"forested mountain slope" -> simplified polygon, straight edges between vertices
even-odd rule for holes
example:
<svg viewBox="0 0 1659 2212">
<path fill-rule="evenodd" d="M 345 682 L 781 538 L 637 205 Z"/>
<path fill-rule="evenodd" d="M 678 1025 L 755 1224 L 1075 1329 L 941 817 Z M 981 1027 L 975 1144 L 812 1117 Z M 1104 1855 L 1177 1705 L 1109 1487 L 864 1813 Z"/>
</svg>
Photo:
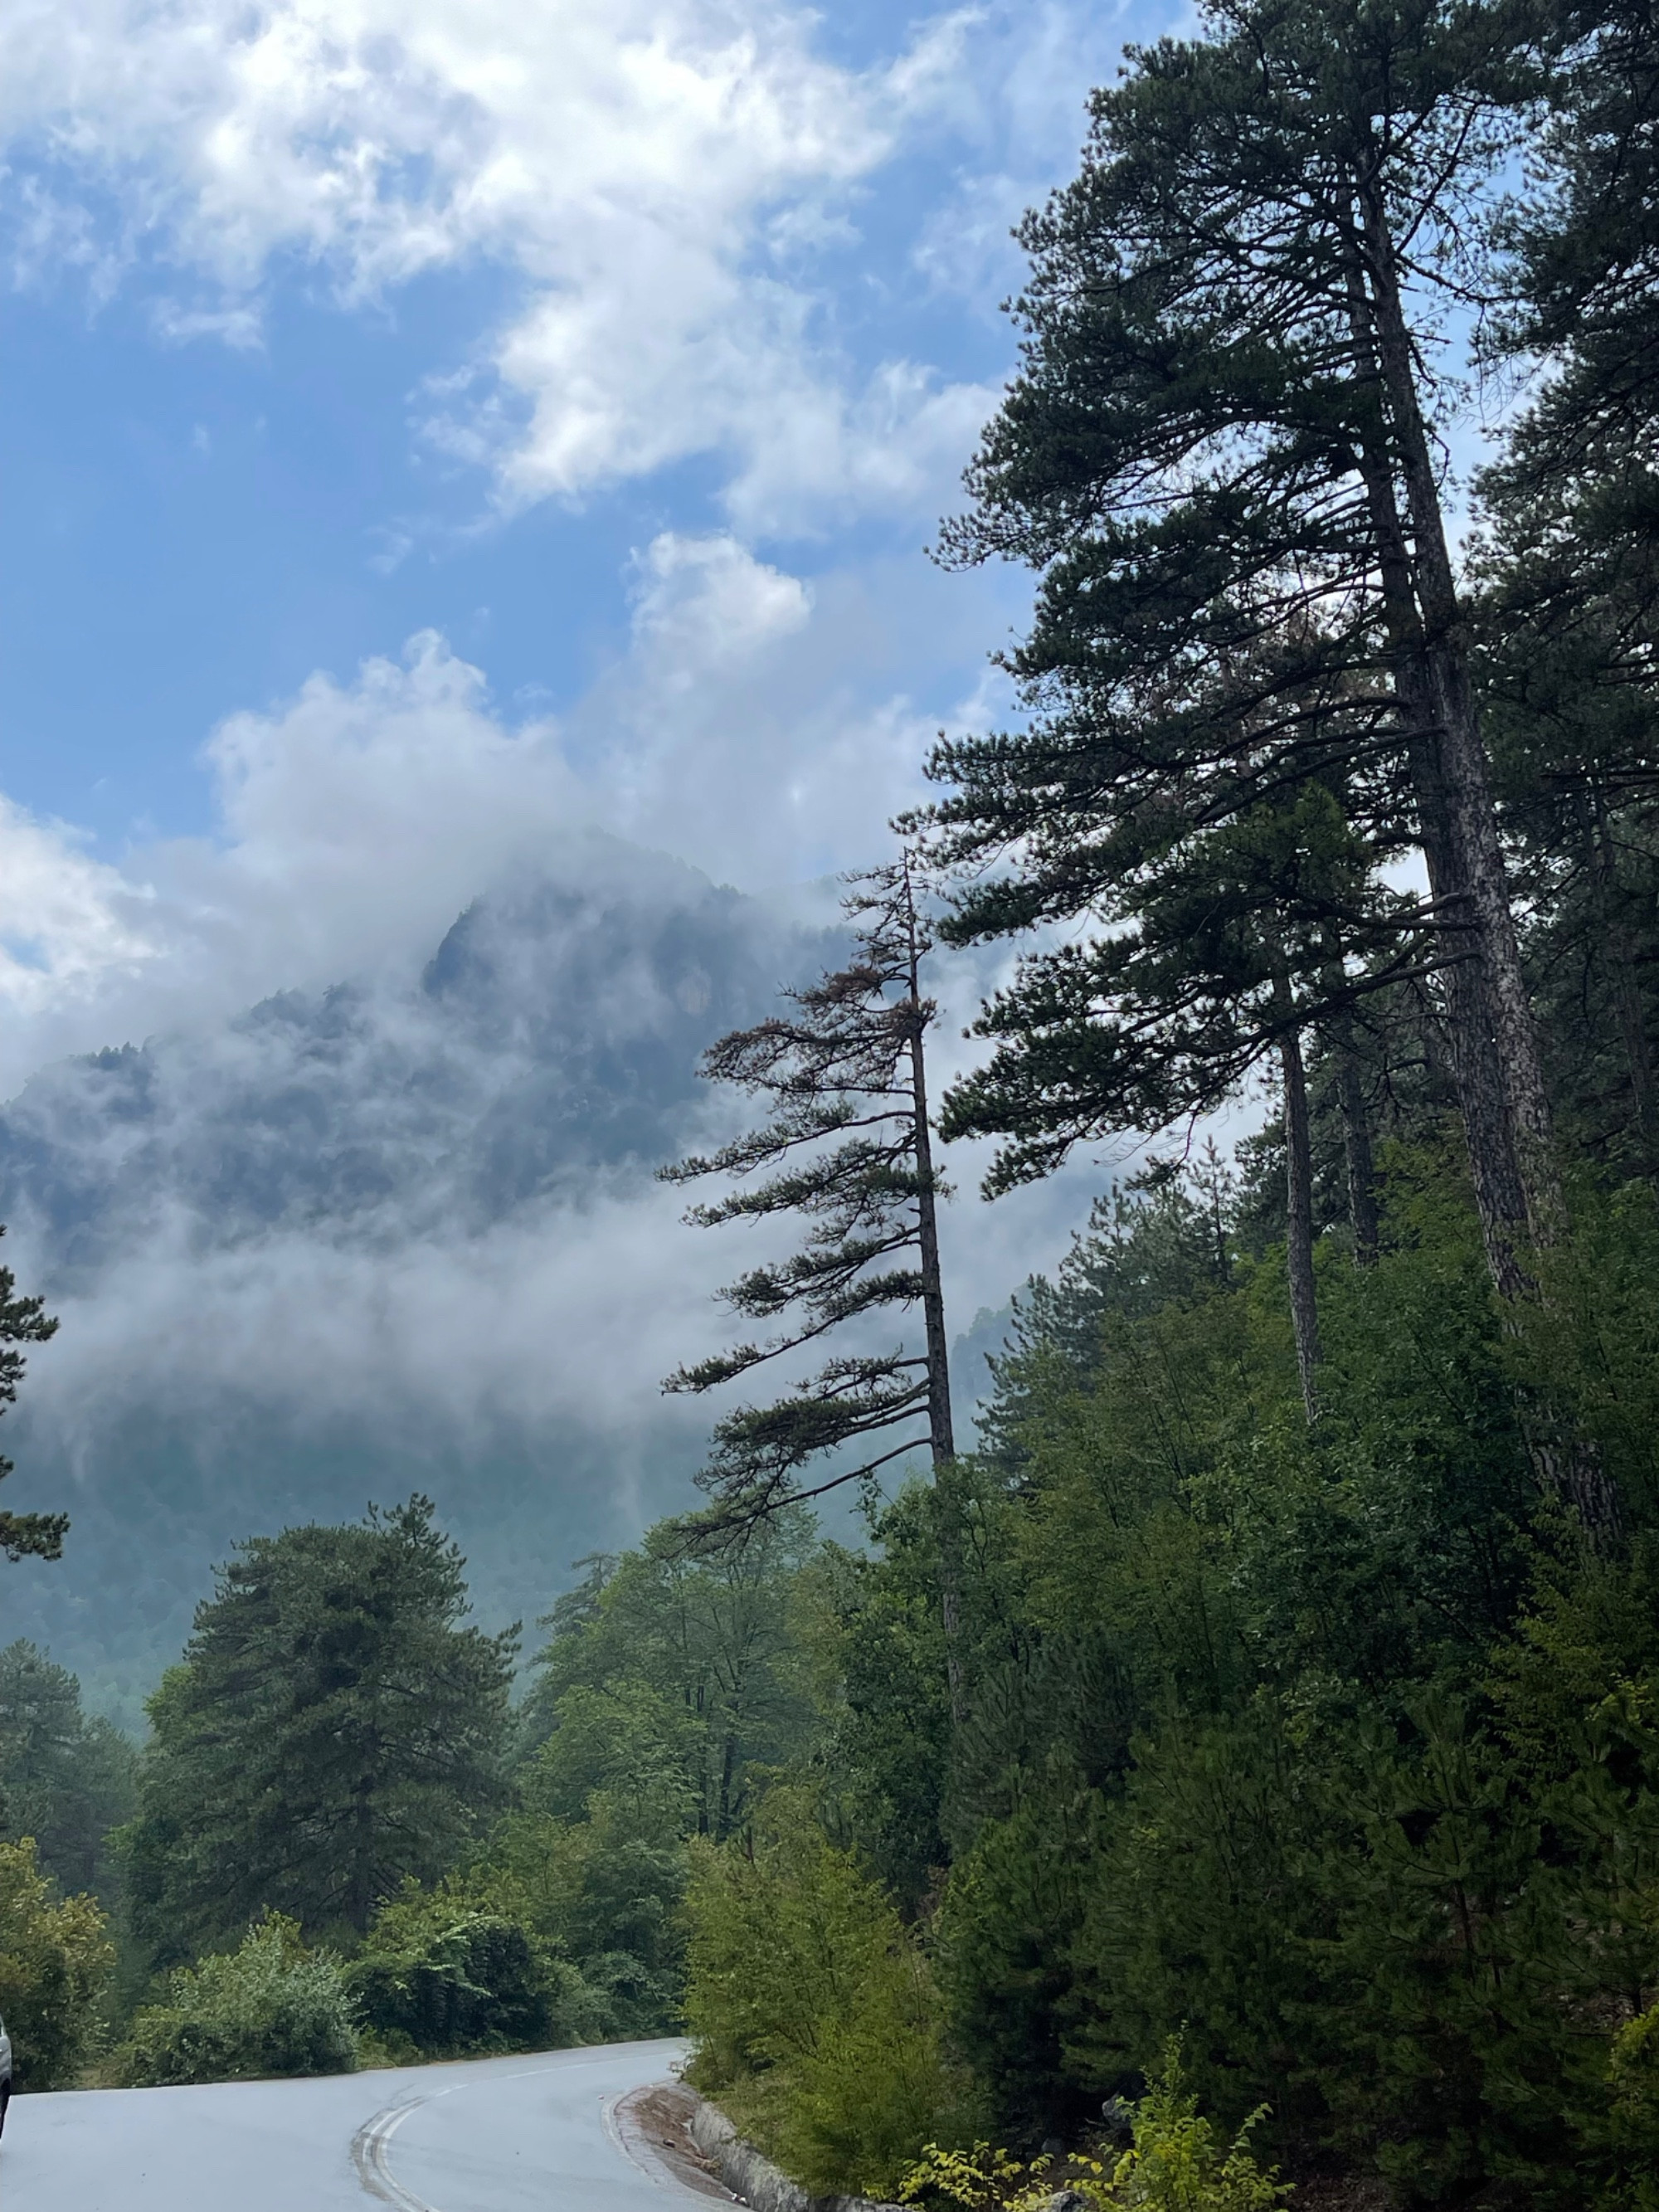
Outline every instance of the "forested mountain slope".
<svg viewBox="0 0 1659 2212">
<path fill-rule="evenodd" d="M 45 1070 L 0 1115 L 0 1218 L 9 1223 L 9 1255 L 64 1317 L 11 1421 L 12 1502 L 66 1501 L 75 1522 L 65 1559 L 7 1572 L 3 1633 L 34 1638 L 83 1674 L 90 1695 L 125 1717 L 181 1644 L 211 1564 L 248 1530 L 429 1490 L 470 1554 L 475 1592 L 492 1620 L 540 1611 L 578 1553 L 626 1536 L 677 1492 L 697 1459 L 705 1423 L 621 1382 L 651 1377 L 652 1309 L 702 1304 L 706 1285 L 649 1271 L 642 1301 L 640 1241 L 679 1210 L 653 1172 L 705 1125 L 711 1106 L 696 1063 L 709 1040 L 771 1005 L 780 982 L 819 957 L 820 937 L 676 862 L 598 840 L 544 878 L 499 887 L 461 914 L 417 976 L 277 995 L 223 1026 L 123 1046 Z"/>
</svg>

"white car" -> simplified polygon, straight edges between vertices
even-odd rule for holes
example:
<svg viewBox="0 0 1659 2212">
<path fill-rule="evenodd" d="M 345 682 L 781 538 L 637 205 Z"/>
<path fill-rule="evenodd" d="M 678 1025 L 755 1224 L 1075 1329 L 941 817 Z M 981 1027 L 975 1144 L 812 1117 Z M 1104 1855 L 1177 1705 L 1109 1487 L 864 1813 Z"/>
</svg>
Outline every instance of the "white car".
<svg viewBox="0 0 1659 2212">
<path fill-rule="evenodd" d="M 12 2092 L 12 2056 L 11 2045 L 3 2021 L 0 2021 L 0 2134 L 3 2133 L 5 2119 Z"/>
</svg>

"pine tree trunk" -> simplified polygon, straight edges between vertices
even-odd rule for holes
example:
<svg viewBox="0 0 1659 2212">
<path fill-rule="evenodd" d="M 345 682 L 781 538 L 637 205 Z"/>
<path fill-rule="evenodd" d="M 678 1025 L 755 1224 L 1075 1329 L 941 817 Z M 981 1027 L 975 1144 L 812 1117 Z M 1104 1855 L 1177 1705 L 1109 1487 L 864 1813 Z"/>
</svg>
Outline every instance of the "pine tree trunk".
<svg viewBox="0 0 1659 2212">
<path fill-rule="evenodd" d="M 366 1773 L 358 1778 L 354 1797 L 344 1916 L 349 1924 L 359 1934 L 366 1934 L 376 1900 L 375 1863 L 376 1821 L 374 1817 L 373 1776 Z"/>
<path fill-rule="evenodd" d="M 927 1370 L 929 1426 L 939 1553 L 939 1586 L 949 1698 L 953 1725 L 959 1728 L 966 1719 L 966 1694 L 961 1657 L 961 1600 L 963 1559 L 958 1513 L 950 1477 L 955 1455 L 949 1359 L 937 1224 L 937 1205 L 926 1074 L 925 1020 L 920 986 L 920 956 L 912 911 L 910 937 L 909 1002 L 912 1021 L 910 1040 L 914 1148 L 918 1190 L 918 1237 Z"/>
<path fill-rule="evenodd" d="M 1450 961 L 1443 972 L 1456 1081 L 1488 1261 L 1500 1294 L 1512 1302 L 1533 1288 L 1514 1251 L 1517 1233 L 1541 1249 L 1558 1240 L 1567 1223 L 1534 1022 L 1523 975 L 1485 753 L 1468 665 L 1466 628 L 1459 605 L 1399 285 L 1398 256 L 1375 168 L 1358 183 L 1369 281 L 1361 343 L 1376 336 L 1370 362 L 1379 377 L 1402 471 L 1413 541 L 1408 555 L 1389 473 L 1382 544 L 1403 564 L 1419 647 L 1401 657 L 1400 694 L 1412 737 L 1412 768 L 1424 824 L 1424 851 L 1437 906 L 1468 933 L 1472 957 Z M 1528 1453 L 1541 1481 L 1573 1505 L 1593 1543 L 1604 1543 L 1619 1528 L 1619 1507 L 1598 1449 L 1523 1393 L 1518 1410 Z M 1385 600 L 1398 591 L 1385 570 Z M 1380 504 L 1367 477 L 1374 519 Z"/>
<path fill-rule="evenodd" d="M 929 1425 L 932 1455 L 935 1468 L 950 1462 L 955 1455 L 948 1352 L 938 1237 L 931 1133 L 928 1124 L 923 1039 L 918 1025 L 911 1046 L 918 1198 L 920 1264 L 927 1366 Z"/>
<path fill-rule="evenodd" d="M 715 1840 L 722 1842 L 730 1832 L 732 1823 L 732 1791 L 736 1764 L 737 1743 L 735 1736 L 729 1730 L 725 1736 L 720 1779 Z"/>
<path fill-rule="evenodd" d="M 1656 1101 L 1651 1055 L 1647 1037 L 1645 1011 L 1629 933 L 1620 908 L 1615 855 L 1601 788 L 1597 784 L 1591 790 L 1593 820 L 1589 839 L 1590 875 L 1594 909 L 1615 1003 L 1644 1167 L 1650 1176 L 1659 1170 L 1659 1107 Z"/>
<path fill-rule="evenodd" d="M 1346 1010 L 1330 1026 L 1331 1046 L 1336 1064 L 1338 1103 L 1341 1123 L 1350 1222 L 1357 1264 L 1368 1267 L 1376 1257 L 1380 1231 L 1371 1133 L 1360 1064 L 1354 1043 L 1352 1017 Z"/>
<path fill-rule="evenodd" d="M 1379 428 L 1379 443 L 1363 440 L 1357 457 L 1377 548 L 1386 625 L 1394 657 L 1393 685 L 1402 720 L 1421 845 L 1437 928 L 1451 945 L 1441 970 L 1455 1089 L 1489 1270 L 1501 1295 L 1510 1300 L 1524 1294 L 1528 1284 L 1515 1253 L 1528 1219 L 1526 1191 L 1514 1145 L 1489 970 L 1478 941 L 1467 869 L 1453 818 L 1436 699 L 1411 558 Z M 1358 364 L 1381 392 L 1383 382 L 1370 301 L 1365 297 L 1356 258 L 1350 281 L 1350 325 Z"/>
<path fill-rule="evenodd" d="M 1471 933 L 1487 981 L 1503 1098 L 1530 1237 L 1540 1247 L 1557 1239 L 1566 1218 L 1536 1030 L 1522 972 L 1484 745 L 1468 668 L 1466 627 L 1457 598 L 1431 453 L 1419 404 L 1411 338 L 1401 301 L 1396 251 L 1376 171 L 1359 183 L 1378 361 L 1402 471 L 1413 538 L 1413 582 L 1421 617 L 1450 836 Z"/>
<path fill-rule="evenodd" d="M 1287 1024 L 1279 1041 L 1283 1086 L 1286 1168 L 1288 1289 L 1297 1369 L 1307 1418 L 1310 1424 L 1319 1417 L 1316 1371 L 1322 1358 L 1313 1255 L 1312 1164 L 1307 1090 L 1299 1030 Z M 1288 981 L 1282 974 L 1275 979 L 1275 999 L 1287 1017 L 1291 1013 Z"/>
</svg>

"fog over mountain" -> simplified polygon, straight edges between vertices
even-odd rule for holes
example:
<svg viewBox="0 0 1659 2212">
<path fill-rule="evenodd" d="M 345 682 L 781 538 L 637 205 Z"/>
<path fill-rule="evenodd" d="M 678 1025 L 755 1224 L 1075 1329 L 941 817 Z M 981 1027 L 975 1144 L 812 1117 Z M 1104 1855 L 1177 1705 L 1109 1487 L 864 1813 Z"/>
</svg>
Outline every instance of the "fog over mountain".
<svg viewBox="0 0 1659 2212">
<path fill-rule="evenodd" d="M 669 860 L 594 837 L 578 872 L 519 878 L 467 908 L 412 984 L 356 982 L 273 997 L 233 1021 L 61 1062 L 35 1077 L 0 1115 L 0 1211 L 21 1281 L 48 1291 L 64 1328 L 36 1358 L 9 1430 L 9 1504 L 69 1503 L 76 1522 L 64 1562 L 7 1571 L 0 1633 L 39 1637 L 125 1717 L 183 1640 L 210 1564 L 248 1531 L 428 1490 L 468 1551 L 478 1601 L 492 1620 L 542 1611 L 579 1553 L 632 1537 L 643 1519 L 683 1500 L 708 1427 L 708 1409 L 659 1398 L 655 1379 L 719 1329 L 708 1294 L 733 1255 L 674 1225 L 684 1202 L 652 1173 L 737 1109 L 696 1074 L 703 1045 L 772 1005 L 780 982 L 821 964 L 835 941 Z"/>
<path fill-rule="evenodd" d="M 244 1535 L 428 1492 L 463 1547 L 482 1617 L 534 1626 L 583 1553 L 632 1541 L 650 1520 L 689 1504 L 715 1406 L 660 1395 L 660 1377 L 725 1341 L 730 1322 L 711 1292 L 763 1255 L 787 1224 L 705 1233 L 682 1225 L 685 1196 L 655 1180 L 660 1164 L 732 1132 L 753 1108 L 697 1074 L 703 1047 L 839 955 L 833 884 L 769 899 L 718 886 L 694 867 L 593 830 L 559 842 L 540 868 L 510 867 L 415 960 L 381 964 L 331 987 L 281 992 L 247 1009 L 46 1066 L 0 1111 L 0 1218 L 21 1285 L 46 1292 L 61 1332 L 36 1352 L 0 1441 L 16 1464 L 6 1504 L 72 1513 L 65 1559 L 0 1567 L 0 1640 L 31 1636 L 82 1676 L 91 1701 L 129 1725 L 142 1725 L 142 1698 L 180 1649 L 213 1566 Z M 1058 1252 L 1102 1177 L 1095 1161 L 988 1209 L 972 1195 L 979 1163 L 951 1156 L 945 1167 L 961 1194 L 945 1223 L 959 1414 L 965 1433 L 1010 1290 Z M 961 957 L 939 964 L 937 1074 L 944 1080 L 989 972 Z"/>
</svg>

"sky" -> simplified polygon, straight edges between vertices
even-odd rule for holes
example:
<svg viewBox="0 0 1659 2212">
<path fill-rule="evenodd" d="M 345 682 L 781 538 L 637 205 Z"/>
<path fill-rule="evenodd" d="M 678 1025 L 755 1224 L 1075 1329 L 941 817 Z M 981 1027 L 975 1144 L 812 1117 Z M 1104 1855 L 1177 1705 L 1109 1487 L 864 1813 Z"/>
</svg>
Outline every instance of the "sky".
<svg viewBox="0 0 1659 2212">
<path fill-rule="evenodd" d="M 1014 357 L 1002 301 L 1020 279 L 1011 225 L 1075 167 L 1090 84 L 1110 77 L 1122 45 L 1173 20 L 1154 5 L 988 4 L 908 15 L 860 0 L 821 12 L 756 0 L 15 0 L 0 15 L 4 267 L 0 282 L 0 1093 L 45 1060 L 411 951 L 552 826 L 592 820 L 752 890 L 782 887 L 871 857 L 938 728 L 984 726 L 1003 705 L 987 655 L 1019 624 L 1027 586 L 1017 574 L 943 574 L 924 551 Z"/>
</svg>

